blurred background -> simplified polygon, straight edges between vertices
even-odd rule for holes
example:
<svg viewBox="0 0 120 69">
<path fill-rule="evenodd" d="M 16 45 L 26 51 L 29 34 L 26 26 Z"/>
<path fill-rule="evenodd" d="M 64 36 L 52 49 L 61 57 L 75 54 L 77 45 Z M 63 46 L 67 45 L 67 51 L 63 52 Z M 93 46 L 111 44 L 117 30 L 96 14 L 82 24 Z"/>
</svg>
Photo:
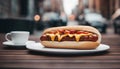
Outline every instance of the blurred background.
<svg viewBox="0 0 120 69">
<path fill-rule="evenodd" d="M 31 35 L 38 36 L 40 36 L 41 33 L 44 29 L 52 27 L 64 26 L 83 25 L 87 25 L 92 26 L 98 29 L 103 35 L 104 36 L 112 36 L 114 37 L 119 36 L 120 32 L 120 0 L 0 0 L 0 33 L 6 33 L 14 30 L 21 31 L 30 31 Z"/>
</svg>

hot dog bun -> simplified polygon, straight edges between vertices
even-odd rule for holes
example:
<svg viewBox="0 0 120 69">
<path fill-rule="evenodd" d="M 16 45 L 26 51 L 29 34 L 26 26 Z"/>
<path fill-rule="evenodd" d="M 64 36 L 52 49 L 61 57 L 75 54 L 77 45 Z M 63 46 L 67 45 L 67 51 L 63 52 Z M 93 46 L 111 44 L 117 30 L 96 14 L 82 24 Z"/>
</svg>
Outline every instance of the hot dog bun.
<svg viewBox="0 0 120 69">
<path fill-rule="evenodd" d="M 89 26 L 64 26 L 60 27 L 57 27 L 49 28 L 43 31 L 43 34 L 49 32 L 49 31 L 58 30 L 62 30 L 66 29 L 73 30 L 80 30 L 92 32 L 98 35 L 98 40 L 94 42 L 92 41 L 78 41 L 80 42 L 72 41 L 60 41 L 62 42 L 56 41 L 40 41 L 42 45 L 43 44 L 45 47 L 54 48 L 60 48 L 73 49 L 94 49 L 99 46 L 99 45 L 101 41 L 101 35 L 99 31 L 93 27 Z"/>
</svg>

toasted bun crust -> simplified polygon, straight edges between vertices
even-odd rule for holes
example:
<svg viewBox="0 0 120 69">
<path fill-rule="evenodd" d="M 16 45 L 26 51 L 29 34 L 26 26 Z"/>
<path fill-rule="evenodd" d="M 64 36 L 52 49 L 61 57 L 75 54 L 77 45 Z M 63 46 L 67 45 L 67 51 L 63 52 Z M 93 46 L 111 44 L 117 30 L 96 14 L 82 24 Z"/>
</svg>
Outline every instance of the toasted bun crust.
<svg viewBox="0 0 120 69">
<path fill-rule="evenodd" d="M 85 41 L 81 42 L 71 41 L 65 41 L 61 42 L 53 41 L 41 41 L 41 42 L 45 47 L 52 48 L 59 48 L 72 49 L 81 49 L 85 50 L 94 49 L 99 46 L 100 43 L 96 42 Z"/>
<path fill-rule="evenodd" d="M 41 42 L 45 47 L 56 48 L 63 48 L 76 49 L 94 49 L 99 46 L 99 45 L 101 41 L 101 35 L 98 30 L 93 27 L 89 26 L 64 26 L 60 27 L 57 27 L 49 28 L 45 30 L 44 30 L 43 34 L 50 31 L 62 29 L 64 30 L 65 29 L 72 30 L 70 29 L 75 30 L 80 30 L 92 32 L 97 34 L 98 36 L 98 40 L 96 42 L 88 41 L 83 41 L 79 42 L 73 41 L 64 41 L 60 42 L 54 41 L 41 41 Z"/>
</svg>

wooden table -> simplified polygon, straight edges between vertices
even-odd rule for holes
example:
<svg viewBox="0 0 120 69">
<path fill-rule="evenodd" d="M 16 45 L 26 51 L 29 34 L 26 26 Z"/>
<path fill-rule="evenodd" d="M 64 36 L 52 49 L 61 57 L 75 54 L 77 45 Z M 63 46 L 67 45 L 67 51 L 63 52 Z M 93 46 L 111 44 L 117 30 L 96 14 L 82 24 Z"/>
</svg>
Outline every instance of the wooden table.
<svg viewBox="0 0 120 69">
<path fill-rule="evenodd" d="M 78 54 L 72 55 L 61 55 L 49 54 L 40 52 L 36 52 L 28 51 L 25 47 L 17 48 L 10 48 L 6 47 L 3 45 L 2 44 L 3 41 L 5 41 L 4 36 L 4 34 L 0 34 L 0 69 L 6 68 L 7 69 L 9 68 L 14 69 L 18 68 L 20 69 L 24 68 L 24 69 L 26 68 L 31 69 L 35 69 L 39 68 L 38 69 L 42 68 L 46 69 L 48 68 L 55 69 L 59 68 L 60 69 L 60 68 L 69 69 L 73 69 L 77 68 L 82 69 L 120 69 L 120 39 L 119 35 L 115 36 L 111 37 L 113 36 L 103 35 L 103 39 L 102 43 L 107 44 L 109 44 L 111 48 L 109 49 L 111 50 L 99 53 L 93 54 L 82 55 Z M 34 36 L 30 36 L 30 40 L 40 41 L 39 40 L 39 38 Z"/>
</svg>

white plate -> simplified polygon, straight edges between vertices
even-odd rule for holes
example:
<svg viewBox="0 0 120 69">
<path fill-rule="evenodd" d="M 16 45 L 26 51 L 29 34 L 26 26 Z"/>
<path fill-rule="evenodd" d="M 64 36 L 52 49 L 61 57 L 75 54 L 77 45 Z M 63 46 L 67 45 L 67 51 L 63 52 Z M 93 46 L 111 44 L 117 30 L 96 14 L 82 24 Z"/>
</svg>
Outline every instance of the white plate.
<svg viewBox="0 0 120 69">
<path fill-rule="evenodd" d="M 2 43 L 4 44 L 2 45 L 9 46 L 25 46 L 26 44 L 26 43 L 24 44 L 14 44 L 14 43 L 10 41 L 6 41 Z M 27 41 L 27 43 L 29 42 L 35 42 L 33 41 Z"/>
<path fill-rule="evenodd" d="M 96 49 L 90 50 L 82 50 L 68 49 L 63 49 L 49 48 L 45 48 L 41 43 L 29 42 L 26 44 L 26 48 L 33 51 L 43 52 L 52 53 L 82 53 L 80 54 L 89 53 L 100 52 L 105 51 L 111 48 L 110 47 L 110 46 L 104 44 L 100 44 Z"/>
</svg>

